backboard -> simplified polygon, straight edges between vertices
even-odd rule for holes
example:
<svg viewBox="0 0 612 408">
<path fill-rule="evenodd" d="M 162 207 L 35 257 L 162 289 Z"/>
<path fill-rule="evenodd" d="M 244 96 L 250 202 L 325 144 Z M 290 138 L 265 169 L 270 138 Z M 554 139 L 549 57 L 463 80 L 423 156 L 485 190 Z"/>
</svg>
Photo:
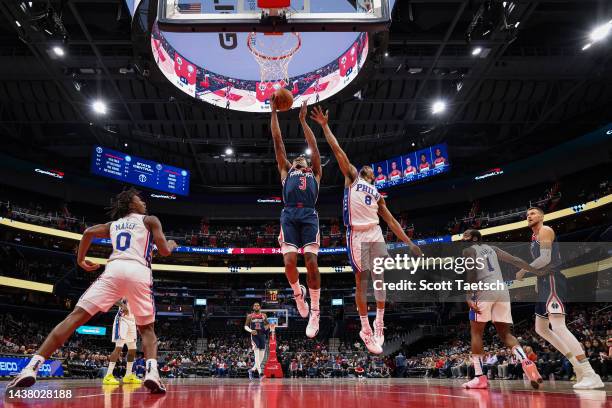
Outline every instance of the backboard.
<svg viewBox="0 0 612 408">
<path fill-rule="evenodd" d="M 261 312 L 266 314 L 269 323 L 275 324 L 276 328 L 287 328 L 289 321 L 288 313 L 287 309 L 261 309 Z"/>
<path fill-rule="evenodd" d="M 159 0 L 157 20 L 161 31 L 190 32 L 296 32 L 319 31 L 379 31 L 387 28 L 391 20 L 391 0 L 290 0 L 290 8 L 279 10 L 278 16 L 269 16 L 267 10 L 258 8 L 258 0 Z"/>
</svg>

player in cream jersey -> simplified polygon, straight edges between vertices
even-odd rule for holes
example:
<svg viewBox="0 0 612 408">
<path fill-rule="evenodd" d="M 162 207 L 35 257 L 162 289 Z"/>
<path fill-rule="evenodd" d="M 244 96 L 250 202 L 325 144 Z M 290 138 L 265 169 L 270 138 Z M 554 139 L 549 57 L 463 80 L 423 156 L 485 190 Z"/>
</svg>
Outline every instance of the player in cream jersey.
<svg viewBox="0 0 612 408">
<path fill-rule="evenodd" d="M 168 257 L 177 246 L 175 241 L 166 241 L 159 218 L 147 214 L 146 205 L 136 189 L 128 189 L 117 195 L 111 204 L 111 217 L 117 221 L 91 226 L 85 230 L 79 244 L 77 259 L 77 264 L 87 272 L 94 272 L 101 266 L 85 258 L 94 238 L 112 239 L 113 251 L 103 272 L 82 295 L 72 312 L 56 326 L 23 370 L 7 385 L 7 389 L 19 387 L 29 387 L 35 383 L 38 369 L 72 334 L 77 328 L 86 323 L 98 312 L 107 312 L 119 299 L 127 299 L 142 339 L 142 346 L 146 361 L 146 372 L 144 384 L 152 393 L 165 393 L 165 388 L 160 379 L 157 367 L 157 340 L 154 329 L 155 311 L 152 288 L 151 255 L 151 240 L 155 243 L 159 255 Z"/>
<path fill-rule="evenodd" d="M 144 220 L 147 216 L 143 214 L 133 213 L 110 223 L 110 236 L 113 248 L 113 251 L 109 258 L 109 262 L 120 260 L 125 261 L 135 261 L 149 268 L 151 265 L 151 256 L 153 245 L 151 238 L 151 233 L 144 224 Z"/>
<path fill-rule="evenodd" d="M 469 314 L 471 333 L 471 348 L 475 374 L 473 379 L 463 384 L 466 389 L 488 389 L 487 375 L 483 375 L 482 360 L 484 352 L 483 339 L 484 330 L 489 320 L 494 323 L 499 338 L 510 348 L 517 359 L 521 362 L 523 370 L 530 380 L 533 387 L 537 389 L 542 381 L 535 364 L 529 360 L 518 341 L 511 333 L 510 327 L 512 323 L 511 306 L 509 293 L 504 281 L 499 261 L 511 264 L 519 268 L 529 267 L 529 271 L 537 271 L 524 261 L 496 247 L 490 246 L 482 243 L 482 234 L 477 230 L 471 229 L 464 232 L 462 240 L 470 246 L 463 251 L 463 258 L 472 258 L 475 266 L 467 271 L 467 281 L 473 283 L 504 284 L 503 288 L 499 290 L 477 291 L 466 293 L 466 299 L 470 309 Z"/>
<path fill-rule="evenodd" d="M 356 300 L 362 327 L 359 334 L 369 351 L 375 354 L 379 354 L 383 351 L 382 346 L 384 342 L 384 322 L 385 294 L 384 290 L 374 290 L 377 307 L 376 317 L 373 332 L 369 322 L 367 302 L 367 283 L 369 275 L 373 273 L 373 258 L 388 256 L 384 239 L 379 223 L 380 216 L 398 238 L 407 244 L 416 256 L 421 256 L 420 250 L 403 231 L 401 226 L 389 211 L 383 198 L 374 185 L 375 177 L 373 169 L 366 165 L 358 172 L 339 145 L 328 124 L 328 112 L 324 113 L 320 107 L 315 107 L 310 118 L 321 125 L 326 139 L 330 146 L 338 162 L 340 169 L 345 177 L 345 193 L 343 206 L 344 220 L 347 230 L 347 243 L 349 258 L 355 274 L 356 289 Z M 382 280 L 383 276 L 376 275 L 376 280 Z"/>
</svg>

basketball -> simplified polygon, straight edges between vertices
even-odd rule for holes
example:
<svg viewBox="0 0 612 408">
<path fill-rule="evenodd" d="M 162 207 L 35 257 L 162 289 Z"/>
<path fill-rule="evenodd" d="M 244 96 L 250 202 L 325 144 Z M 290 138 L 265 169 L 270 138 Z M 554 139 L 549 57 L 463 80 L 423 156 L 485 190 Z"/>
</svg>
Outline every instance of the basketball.
<svg viewBox="0 0 612 408">
<path fill-rule="evenodd" d="M 291 92 L 284 88 L 282 88 L 274 92 L 274 98 L 276 105 L 277 111 L 288 111 L 293 105 L 293 96 Z"/>
</svg>

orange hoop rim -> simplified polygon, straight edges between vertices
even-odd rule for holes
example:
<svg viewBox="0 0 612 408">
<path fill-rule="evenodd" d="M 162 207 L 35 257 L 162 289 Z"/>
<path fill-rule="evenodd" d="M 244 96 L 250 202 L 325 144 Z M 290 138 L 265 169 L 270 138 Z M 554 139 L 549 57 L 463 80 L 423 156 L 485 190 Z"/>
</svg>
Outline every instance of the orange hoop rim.
<svg viewBox="0 0 612 408">
<path fill-rule="evenodd" d="M 251 39 L 255 37 L 255 35 L 264 33 L 251 32 L 247 37 L 247 45 L 250 52 L 257 57 L 266 60 L 272 61 L 283 60 L 291 57 L 301 48 L 302 42 L 301 37 L 299 33 L 295 32 L 287 33 L 294 35 L 298 41 L 295 47 L 285 54 L 278 56 L 269 56 L 261 53 L 254 48 L 251 44 Z"/>
</svg>

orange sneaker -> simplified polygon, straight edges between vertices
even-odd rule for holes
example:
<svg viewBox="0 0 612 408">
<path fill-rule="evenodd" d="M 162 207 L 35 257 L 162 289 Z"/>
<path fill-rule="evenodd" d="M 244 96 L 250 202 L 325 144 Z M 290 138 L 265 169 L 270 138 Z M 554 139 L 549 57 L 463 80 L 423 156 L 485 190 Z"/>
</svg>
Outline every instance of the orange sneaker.
<svg viewBox="0 0 612 408">
<path fill-rule="evenodd" d="M 488 379 L 486 375 L 481 375 L 475 377 L 471 380 L 463 384 L 463 387 L 469 389 L 487 389 L 488 387 Z"/>
<path fill-rule="evenodd" d="M 535 363 L 528 359 L 524 359 L 521 364 L 524 372 L 530 380 L 531 385 L 534 389 L 538 389 L 543 380 L 541 376 L 538 371 L 537 367 Z"/>
</svg>

